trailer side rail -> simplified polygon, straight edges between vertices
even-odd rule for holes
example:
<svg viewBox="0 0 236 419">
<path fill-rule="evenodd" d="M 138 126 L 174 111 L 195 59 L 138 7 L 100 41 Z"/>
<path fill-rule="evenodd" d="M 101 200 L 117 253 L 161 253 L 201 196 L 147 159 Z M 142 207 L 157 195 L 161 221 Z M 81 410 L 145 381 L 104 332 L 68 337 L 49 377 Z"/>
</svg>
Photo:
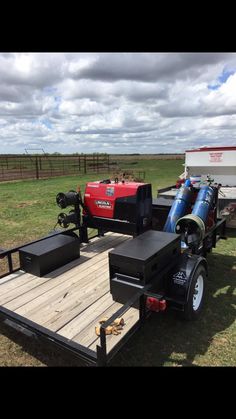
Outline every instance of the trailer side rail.
<svg viewBox="0 0 236 419">
<path fill-rule="evenodd" d="M 67 350 L 68 350 L 76 355 L 80 358 L 89 362 L 95 364 L 97 360 L 96 352 L 62 336 L 24 317 L 0 305 L 0 315 L 9 320 L 43 338 L 49 341 L 54 343 L 58 346 Z"/>
<path fill-rule="evenodd" d="M 158 190 L 158 194 L 161 193 L 169 191 L 172 189 L 176 188 L 176 185 L 172 185 L 167 187 L 159 189 Z"/>
</svg>

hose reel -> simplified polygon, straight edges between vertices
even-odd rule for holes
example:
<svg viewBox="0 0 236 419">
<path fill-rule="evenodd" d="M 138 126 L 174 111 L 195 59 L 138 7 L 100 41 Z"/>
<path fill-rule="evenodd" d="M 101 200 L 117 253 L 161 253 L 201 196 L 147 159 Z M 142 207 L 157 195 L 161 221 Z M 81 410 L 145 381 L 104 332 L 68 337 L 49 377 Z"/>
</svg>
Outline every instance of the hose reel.
<svg viewBox="0 0 236 419">
<path fill-rule="evenodd" d="M 191 214 L 187 214 L 177 220 L 175 227 L 175 232 L 182 235 L 182 239 L 186 244 L 187 246 L 192 247 L 199 246 L 203 240 L 205 236 L 206 230 L 206 224 L 210 209 L 211 209 L 214 203 L 217 188 L 212 187 L 208 186 L 202 186 L 199 192 Z"/>
<path fill-rule="evenodd" d="M 74 224 L 79 226 L 80 224 L 80 214 L 78 214 L 72 210 L 69 214 L 64 213 L 60 213 L 58 216 L 57 222 L 61 227 L 65 228 L 69 227 L 69 224 L 74 223 Z"/>
<path fill-rule="evenodd" d="M 205 225 L 201 218 L 193 214 L 188 214 L 178 220 L 176 224 L 176 228 L 175 229 L 177 234 L 181 233 L 187 246 L 189 246 L 198 245 L 203 239 L 205 235 Z"/>
<path fill-rule="evenodd" d="M 63 209 L 69 206 L 74 205 L 79 205 L 81 202 L 81 197 L 80 193 L 72 190 L 66 193 L 58 193 L 56 197 L 56 201 L 58 206 Z"/>
<path fill-rule="evenodd" d="M 68 191 L 70 192 L 64 193 L 58 193 L 56 197 L 56 202 L 59 207 L 63 209 L 68 207 L 69 206 L 74 206 L 74 210 L 72 210 L 67 214 L 62 212 L 58 216 L 57 222 L 61 227 L 66 228 L 70 226 L 68 225 L 72 223 L 79 227 L 80 225 L 80 206 L 82 202 L 81 196 L 80 192 L 77 192 L 73 190 Z"/>
</svg>

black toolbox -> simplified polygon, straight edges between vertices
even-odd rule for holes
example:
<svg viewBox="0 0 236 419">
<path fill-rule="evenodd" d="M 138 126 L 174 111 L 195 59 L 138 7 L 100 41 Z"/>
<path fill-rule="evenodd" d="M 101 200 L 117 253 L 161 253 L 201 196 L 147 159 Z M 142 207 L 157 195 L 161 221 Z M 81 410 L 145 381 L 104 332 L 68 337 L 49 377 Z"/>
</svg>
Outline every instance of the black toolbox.
<svg viewBox="0 0 236 419">
<path fill-rule="evenodd" d="M 161 197 L 159 198 L 153 198 L 152 203 L 152 229 L 155 230 L 159 230 L 159 231 L 163 230 L 165 224 L 169 213 L 171 208 L 174 201 L 173 199 L 168 199 Z"/>
<path fill-rule="evenodd" d="M 152 230 L 150 230 L 133 239 L 119 245 L 113 250 L 109 252 L 110 289 L 114 300 L 123 303 L 127 302 L 129 298 L 141 288 L 150 282 L 153 278 L 157 278 L 158 275 L 162 270 L 170 265 L 170 261 L 177 260 L 181 254 L 181 250 L 180 235 Z"/>
<path fill-rule="evenodd" d="M 72 235 L 60 234 L 59 235 L 51 236 L 38 242 L 25 246 L 19 249 L 20 267 L 23 270 L 36 276 L 40 277 L 58 268 L 75 259 L 80 257 L 80 238 L 75 234 Z"/>
</svg>

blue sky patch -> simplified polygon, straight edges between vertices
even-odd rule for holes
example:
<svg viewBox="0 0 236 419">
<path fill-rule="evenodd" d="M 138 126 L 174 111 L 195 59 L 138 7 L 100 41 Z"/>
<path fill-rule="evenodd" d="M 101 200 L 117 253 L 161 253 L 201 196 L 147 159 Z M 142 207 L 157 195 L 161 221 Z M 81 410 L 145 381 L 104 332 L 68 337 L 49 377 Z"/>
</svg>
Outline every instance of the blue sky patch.
<svg viewBox="0 0 236 419">
<path fill-rule="evenodd" d="M 235 73 L 235 71 L 223 69 L 223 70 L 222 74 L 218 77 L 218 83 L 210 85 L 208 85 L 208 89 L 213 90 L 217 90 L 221 85 L 227 81 L 229 77 Z"/>
<path fill-rule="evenodd" d="M 218 77 L 218 79 L 221 84 L 226 82 L 229 77 L 235 73 L 235 71 L 233 71 L 223 70 L 222 74 Z"/>
<path fill-rule="evenodd" d="M 59 110 L 59 106 L 62 100 L 62 97 L 60 96 L 54 96 L 54 99 L 56 103 L 56 105 L 54 109 L 58 111 Z"/>
<path fill-rule="evenodd" d="M 57 88 L 49 86 L 47 86 L 43 88 L 43 92 L 47 95 L 49 94 L 53 94 L 56 93 L 57 89 Z"/>
<path fill-rule="evenodd" d="M 52 129 L 52 125 L 50 121 L 48 119 L 44 119 L 43 121 L 42 119 L 42 124 L 46 126 L 47 128 Z"/>
</svg>

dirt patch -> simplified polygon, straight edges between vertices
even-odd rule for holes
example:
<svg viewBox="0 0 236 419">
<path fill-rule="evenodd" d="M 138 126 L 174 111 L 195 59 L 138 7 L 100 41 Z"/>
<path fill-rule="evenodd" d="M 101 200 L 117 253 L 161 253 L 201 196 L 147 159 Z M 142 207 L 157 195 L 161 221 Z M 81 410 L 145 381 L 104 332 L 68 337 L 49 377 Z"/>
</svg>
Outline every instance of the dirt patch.
<svg viewBox="0 0 236 419">
<path fill-rule="evenodd" d="M 113 173 L 110 178 L 113 180 L 118 179 L 118 181 L 122 181 L 123 180 L 131 182 L 144 182 L 145 172 L 141 172 L 137 173 L 131 170 L 124 170 L 122 171 L 118 171 Z M 140 175 L 141 173 L 143 176 L 142 178 Z"/>
<path fill-rule="evenodd" d="M 6 226 L 18 227 L 19 225 L 19 223 L 15 221 L 11 220 L 4 220 L 4 224 L 5 226 L 8 225 Z"/>
<path fill-rule="evenodd" d="M 33 201 L 31 200 L 29 201 L 27 201 L 21 202 L 15 205 L 16 208 L 24 208 L 28 206 L 33 206 L 31 205 L 37 204 L 40 202 L 36 200 Z"/>
</svg>

